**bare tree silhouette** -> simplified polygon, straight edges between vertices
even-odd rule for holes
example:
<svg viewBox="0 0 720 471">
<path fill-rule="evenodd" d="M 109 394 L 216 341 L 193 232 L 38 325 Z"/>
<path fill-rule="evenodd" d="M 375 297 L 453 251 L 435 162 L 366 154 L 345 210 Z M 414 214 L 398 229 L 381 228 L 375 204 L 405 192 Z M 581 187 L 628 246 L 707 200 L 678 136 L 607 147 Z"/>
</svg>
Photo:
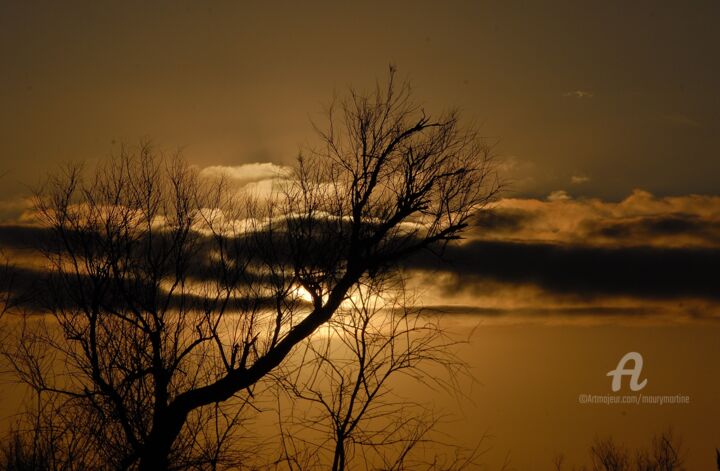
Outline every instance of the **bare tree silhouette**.
<svg viewBox="0 0 720 471">
<path fill-rule="evenodd" d="M 624 447 L 615 443 L 612 438 L 598 439 L 590 448 L 592 467 L 594 471 L 630 471 L 631 465 L 631 460 L 629 451 Z"/>
<path fill-rule="evenodd" d="M 416 401 L 393 394 L 392 384 L 402 375 L 412 381 L 440 388 L 446 392 L 456 393 L 456 375 L 465 373 L 465 364 L 453 354 L 459 342 L 450 338 L 434 319 L 414 307 L 417 303 L 409 298 L 402 279 L 376 278 L 354 290 L 354 296 L 347 300 L 324 330 L 324 337 L 307 339 L 300 362 L 280 372 L 280 383 L 289 394 L 292 402 L 287 415 L 278 406 L 283 443 L 283 460 L 292 469 L 331 469 L 335 471 L 350 469 L 372 469 L 378 467 L 389 470 L 414 469 L 460 469 L 472 464 L 478 450 L 466 450 L 441 443 L 431 432 L 438 419 L 431 410 Z M 431 444 L 434 449 L 432 453 L 417 449 Z"/>
<path fill-rule="evenodd" d="M 650 449 L 638 451 L 636 455 L 636 468 L 640 471 L 679 471 L 684 469 L 685 453 L 683 446 L 682 440 L 676 436 L 672 429 L 669 429 L 653 437 Z"/>
<path fill-rule="evenodd" d="M 611 438 L 596 439 L 590 448 L 591 466 L 592 471 L 684 471 L 685 451 L 680 438 L 670 428 L 653 437 L 649 449 L 638 449 L 633 453 L 626 447 L 617 443 Z M 557 471 L 562 471 L 565 460 L 561 455 L 554 460 L 554 466 Z M 579 468 L 573 467 L 572 469 L 585 470 L 589 468 L 584 466 Z"/>
<path fill-rule="evenodd" d="M 14 265 L 6 254 L 0 250 L 0 320 L 9 312 L 17 306 L 19 300 L 14 286 L 16 275 Z"/>
<path fill-rule="evenodd" d="M 359 286 L 393 271 L 399 262 L 421 250 L 438 251 L 461 234 L 471 214 L 489 202 L 498 191 L 489 150 L 475 130 L 463 128 L 455 112 L 434 119 L 412 103 L 408 83 L 398 83 L 393 69 L 386 84 L 367 94 L 351 91 L 347 99 L 331 109 L 327 128 L 318 131 L 323 145 L 299 159 L 296 172 L 277 193 L 265 199 L 240 194 L 223 181 L 207 182 L 179 158 L 158 157 L 150 147 L 127 151 L 88 175 L 80 166 L 52 176 L 35 198 L 38 215 L 53 234 L 44 252 L 50 267 L 48 306 L 53 318 L 22 331 L 17 348 L 6 353 L 21 378 L 40 394 L 51 395 L 54 406 L 75 418 L 73 428 L 87 436 L 87 459 L 91 466 L 159 470 L 192 465 L 214 467 L 219 458 L 206 456 L 209 449 L 223 451 L 229 429 L 241 419 L 231 412 L 239 404 L 249 404 L 254 390 L 263 384 L 297 346 L 328 321 Z M 211 430 L 216 426 L 216 436 L 203 437 L 199 430 Z"/>
</svg>

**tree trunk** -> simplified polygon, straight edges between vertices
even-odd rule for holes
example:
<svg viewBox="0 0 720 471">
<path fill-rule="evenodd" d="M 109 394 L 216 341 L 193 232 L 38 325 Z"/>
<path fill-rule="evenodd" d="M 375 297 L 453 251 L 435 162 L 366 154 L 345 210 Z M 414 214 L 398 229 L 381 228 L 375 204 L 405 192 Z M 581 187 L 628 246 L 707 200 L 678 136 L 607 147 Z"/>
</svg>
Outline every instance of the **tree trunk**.
<svg viewBox="0 0 720 471">
<path fill-rule="evenodd" d="M 164 418 L 155 425 L 146 442 L 145 448 L 140 457 L 138 471 L 166 471 L 170 464 L 169 460 L 173 445 L 180 433 L 187 417 L 187 413 L 176 412 L 164 414 Z"/>
<path fill-rule="evenodd" d="M 345 458 L 344 441 L 342 437 L 338 437 L 336 443 L 332 467 L 332 471 L 344 471 L 345 467 Z"/>
</svg>

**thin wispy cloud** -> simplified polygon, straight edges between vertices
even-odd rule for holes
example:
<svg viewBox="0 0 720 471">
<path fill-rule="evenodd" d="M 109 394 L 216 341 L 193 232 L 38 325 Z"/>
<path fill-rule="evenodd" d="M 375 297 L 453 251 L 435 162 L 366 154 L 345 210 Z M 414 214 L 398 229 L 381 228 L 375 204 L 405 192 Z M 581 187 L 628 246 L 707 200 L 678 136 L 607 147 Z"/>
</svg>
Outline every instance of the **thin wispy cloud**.
<svg viewBox="0 0 720 471">
<path fill-rule="evenodd" d="M 27 222 L 31 219 L 32 207 L 32 202 L 31 198 L 14 196 L 6 199 L 0 200 L 0 224 L 4 223 Z"/>
<path fill-rule="evenodd" d="M 665 114 L 661 116 L 664 121 L 672 125 L 679 127 L 696 128 L 701 127 L 701 123 L 698 121 L 684 114 L 674 113 L 672 114 Z"/>
<path fill-rule="evenodd" d="M 547 196 L 547 200 L 552 202 L 557 201 L 562 201 L 571 200 L 572 198 L 566 191 L 562 190 L 555 190 L 557 191 L 553 191 Z"/>
<path fill-rule="evenodd" d="M 564 93 L 563 92 L 563 96 L 568 97 L 582 99 L 586 99 L 593 98 L 595 94 L 591 91 L 578 89 L 579 90 L 568 91 Z"/>
<path fill-rule="evenodd" d="M 267 162 L 263 163 L 251 163 L 233 166 L 211 166 L 203 168 L 200 172 L 200 176 L 212 178 L 214 177 L 218 178 L 222 177 L 232 181 L 234 183 L 241 185 L 268 180 L 287 178 L 292 174 L 292 169 L 288 167 Z"/>
</svg>

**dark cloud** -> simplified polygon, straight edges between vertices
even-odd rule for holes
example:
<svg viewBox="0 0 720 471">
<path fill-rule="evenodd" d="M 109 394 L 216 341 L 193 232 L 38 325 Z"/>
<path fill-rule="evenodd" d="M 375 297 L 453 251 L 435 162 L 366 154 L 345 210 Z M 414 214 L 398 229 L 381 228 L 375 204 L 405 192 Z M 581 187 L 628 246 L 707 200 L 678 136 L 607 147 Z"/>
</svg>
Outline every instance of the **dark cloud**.
<svg viewBox="0 0 720 471">
<path fill-rule="evenodd" d="M 473 220 L 473 224 L 479 232 L 511 233 L 519 231 L 526 224 L 535 218 L 535 214 L 528 211 L 513 208 L 509 209 L 494 208 L 485 210 L 478 213 Z"/>
<path fill-rule="evenodd" d="M 720 249 L 636 247 L 613 248 L 539 243 L 524 243 L 481 241 L 472 241 L 459 246 L 448 247 L 444 255 L 447 263 L 440 265 L 432 255 L 424 254 L 415 257 L 407 263 L 410 268 L 422 270 L 439 270 L 454 275 L 445 288 L 448 292 L 473 292 L 478 289 L 480 282 L 491 281 L 512 284 L 528 284 L 537 286 L 550 293 L 584 297 L 625 296 L 660 299 L 689 297 L 720 300 L 720 288 L 717 283 L 717 276 L 720 269 Z"/>
<path fill-rule="evenodd" d="M 0 225 L 0 248 L 19 249 L 37 249 L 43 242 L 48 240 L 49 229 L 33 226 L 11 225 Z"/>
<path fill-rule="evenodd" d="M 160 230 L 154 232 L 152 239 L 141 236 L 128 246 L 114 242 L 115 249 L 137 253 L 136 264 L 129 266 L 121 279 L 110 278 L 110 283 L 102 276 L 89 276 L 75 273 L 71 270 L 62 277 L 54 269 L 50 270 L 41 249 L 47 249 L 51 253 L 62 253 L 66 248 L 52 229 L 35 227 L 0 225 L 0 248 L 6 249 L 4 254 L 9 264 L 7 273 L 0 274 L 0 291 L 12 290 L 14 302 L 30 310 L 41 311 L 51 307 L 65 307 L 82 306 L 90 293 L 99 293 L 101 304 L 115 308 L 133 303 L 146 311 L 162 306 L 172 308 L 180 305 L 201 310 L 222 299 L 212 300 L 217 291 L 216 281 L 230 284 L 238 290 L 229 300 L 228 310 L 245 311 L 275 307 L 276 300 L 269 296 L 257 296 L 257 292 L 293 281 L 293 271 L 289 268 L 297 256 L 303 256 L 304 266 L 338 266 L 337 257 L 343 250 L 332 250 L 332 240 L 311 239 L 298 242 L 285 231 L 279 230 L 270 233 L 260 231 L 223 239 L 224 262 L 217 258 L 217 237 L 195 232 L 188 243 L 187 259 L 178 260 L 174 257 L 172 235 L 168 232 Z M 68 243 L 80 258 L 87 251 L 102 260 L 108 243 L 103 234 L 68 230 L 65 234 Z M 199 294 L 185 293 L 180 296 L 177 292 L 167 293 L 157 287 L 150 274 L 157 276 L 161 281 L 173 281 L 177 270 L 181 270 L 189 282 L 197 282 Z M 266 263 L 285 267 L 273 274 L 266 268 Z M 325 227 L 321 232 L 337 240 L 337 235 Z M 302 244 L 303 250 L 293 250 L 291 244 Z M 27 251 L 31 256 L 16 257 L 20 251 Z M 236 273 L 231 267 L 237 265 L 243 268 Z M 147 250 L 154 255 L 148 259 Z M 207 287 L 208 295 L 201 292 Z M 319 219 L 318 225 L 327 222 Z"/>
<path fill-rule="evenodd" d="M 482 317 L 497 317 L 514 315 L 531 316 L 548 316 L 552 315 L 578 317 L 583 316 L 639 316 L 651 316 L 659 314 L 656 307 L 620 307 L 598 306 L 565 307 L 541 308 L 530 307 L 526 308 L 498 308 L 482 307 L 471 305 L 430 305 L 422 307 L 424 312 L 432 313 L 453 314 L 461 314 Z"/>
<path fill-rule="evenodd" d="M 627 239 L 640 240 L 647 237 L 680 236 L 691 237 L 715 244 L 720 244 L 720 222 L 704 220 L 700 216 L 692 214 L 677 213 L 668 215 L 644 217 L 627 220 L 613 221 L 587 221 L 586 228 L 590 237 L 601 237 L 611 239 Z"/>
<path fill-rule="evenodd" d="M 226 302 L 226 310 L 249 312 L 261 309 L 272 309 L 276 307 L 276 299 L 269 296 L 249 296 L 239 293 L 225 300 L 221 292 L 218 298 L 204 296 L 186 292 L 181 294 L 177 291 L 168 293 L 140 280 L 125 280 L 121 283 L 126 286 L 125 295 L 119 287 L 111 284 L 96 293 L 102 293 L 98 302 L 104 306 L 115 309 L 132 305 L 146 310 L 183 308 L 204 311 L 217 307 Z M 23 267 L 11 267 L 7 274 L 10 278 L 7 284 L 12 292 L 11 302 L 15 305 L 37 313 L 51 309 L 64 308 L 70 309 L 85 305 L 82 298 L 92 291 L 97 281 L 87 276 L 75 274 L 60 281 L 58 273 Z M 307 304 L 302 299 L 292 301 L 296 307 Z M 132 296 L 132 300 L 127 300 L 127 292 Z"/>
<path fill-rule="evenodd" d="M 685 246 L 641 245 L 642 241 L 669 237 L 674 241 L 691 238 L 717 242 L 720 224 L 712 217 L 677 211 L 665 214 L 607 218 L 592 216 L 578 218 L 579 223 L 565 226 L 579 229 L 574 237 L 568 228 L 565 233 L 546 230 L 548 234 L 561 234 L 552 242 L 523 238 L 529 233 L 541 233 L 540 225 L 552 220 L 551 216 L 571 204 L 565 203 L 545 214 L 525 208 L 496 208 L 483 212 L 472 221 L 471 235 L 495 234 L 504 236 L 504 240 L 473 239 L 461 244 L 448 246 L 443 255 L 444 260 L 429 252 L 416 255 L 405 263 L 409 269 L 425 272 L 439 272 L 452 275 L 448 277 L 434 277 L 430 282 L 442 288 L 449 295 L 460 293 L 486 295 L 487 282 L 510 286 L 534 286 L 551 295 L 586 299 L 625 297 L 659 300 L 691 298 L 720 301 L 720 289 L 716 283 L 720 262 L 720 248 L 715 244 Z M 46 229 L 20 226 L 0 226 L 0 246 L 13 249 L 30 248 L 49 238 Z M 200 236 L 196 261 L 188 266 L 188 276 L 199 281 L 210 281 L 218 277 L 217 264 L 211 258 L 212 245 L 207 237 Z M 307 241 L 302 244 L 307 250 L 301 251 L 309 264 L 332 265 L 347 247 L 340 240 L 335 247 L 329 240 Z M 291 264 L 293 238 L 282 232 L 273 236 L 273 255 L 278 263 Z M 256 248 L 268 243 L 267 236 L 257 232 L 248 240 L 236 240 L 246 251 L 236 255 L 258 254 Z M 253 266 L 239 283 L 264 284 L 268 282 L 260 267 L 253 271 Z M 29 271 L 21 276 L 30 281 L 22 283 L 26 292 L 32 292 L 31 279 L 38 280 L 47 275 L 40 271 Z M 505 311 L 475 310 L 469 310 L 486 315 L 500 315 Z M 571 203 L 585 214 L 587 203 Z M 546 203 L 534 202 L 535 206 L 543 208 Z M 612 243 L 597 243 L 603 239 Z M 333 232 L 333 239 L 337 239 L 337 232 Z"/>
</svg>

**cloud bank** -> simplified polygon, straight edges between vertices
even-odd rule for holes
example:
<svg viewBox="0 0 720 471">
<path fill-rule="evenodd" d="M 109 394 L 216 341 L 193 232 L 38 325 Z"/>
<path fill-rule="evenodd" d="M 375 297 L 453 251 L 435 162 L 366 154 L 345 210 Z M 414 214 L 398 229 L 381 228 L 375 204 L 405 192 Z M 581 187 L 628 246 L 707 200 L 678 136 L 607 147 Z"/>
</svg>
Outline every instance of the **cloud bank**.
<svg viewBox="0 0 720 471">
<path fill-rule="evenodd" d="M 447 312 L 459 312 L 494 317 L 510 312 L 543 316 L 554 313 L 567 317 L 590 316 L 601 318 L 624 315 L 638 318 L 661 312 L 674 316 L 720 318 L 720 290 L 716 281 L 720 263 L 720 197 L 697 195 L 659 197 L 637 189 L 625 199 L 615 202 L 591 199 L 553 198 L 545 200 L 521 198 L 505 198 L 472 218 L 464 239 L 446 249 L 439 259 L 436 254 L 422 253 L 409 260 L 403 265 L 425 295 L 424 304 L 439 306 Z M 47 236 L 45 229 L 16 222 L 11 225 L 0 225 L 0 247 L 25 269 L 23 285 L 31 286 L 33 277 L 42 282 L 39 257 L 30 255 Z M 210 167 L 202 170 L 207 175 L 224 175 L 235 183 L 249 185 L 275 179 L 288 174 L 286 169 L 272 164 L 254 164 L 240 167 Z M 199 264 L 193 272 L 199 278 L 213 277 Z"/>
</svg>

